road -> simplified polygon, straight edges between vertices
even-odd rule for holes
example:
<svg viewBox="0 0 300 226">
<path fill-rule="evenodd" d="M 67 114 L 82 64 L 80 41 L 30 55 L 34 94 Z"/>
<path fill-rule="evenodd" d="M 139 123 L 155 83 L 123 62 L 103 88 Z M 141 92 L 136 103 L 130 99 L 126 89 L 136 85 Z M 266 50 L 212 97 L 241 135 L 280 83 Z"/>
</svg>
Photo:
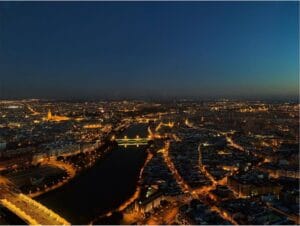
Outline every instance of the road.
<svg viewBox="0 0 300 226">
<path fill-rule="evenodd" d="M 237 224 L 234 220 L 230 218 L 227 214 L 216 206 L 212 206 L 208 203 L 205 200 L 205 196 L 209 194 L 209 192 L 215 189 L 217 185 L 222 185 L 225 183 L 226 179 L 220 180 L 221 181 L 216 181 L 211 174 L 207 171 L 205 167 L 200 167 L 201 172 L 206 175 L 207 178 L 211 181 L 211 185 L 206 186 L 196 189 L 192 189 L 184 180 L 179 173 L 174 164 L 169 156 L 170 141 L 167 141 L 164 148 L 159 151 L 163 154 L 164 161 L 172 173 L 175 179 L 184 193 L 190 194 L 190 197 L 183 200 L 181 204 L 189 202 L 191 198 L 198 199 L 202 200 L 206 205 L 211 206 L 211 210 L 212 210 L 218 213 L 223 219 L 228 221 L 232 223 L 233 224 Z M 178 211 L 178 207 L 176 213 L 176 208 L 174 209 L 168 210 L 167 211 L 167 212 L 162 219 L 170 219 L 166 217 L 170 214 L 170 216 L 176 216 L 176 215 Z M 152 223 L 157 224 L 155 223 L 160 223 L 162 222 L 157 222 L 158 218 L 151 219 L 153 218 L 151 216 L 149 224 Z M 198 147 L 198 151 L 200 152 L 200 144 Z M 169 222 L 164 222 L 165 224 L 169 224 Z"/>
<path fill-rule="evenodd" d="M 190 187 L 184 180 L 179 173 L 169 155 L 170 143 L 171 142 L 167 141 L 166 140 L 164 148 L 158 151 L 162 154 L 164 161 L 171 172 L 172 172 L 173 176 L 180 187 L 183 193 L 188 193 L 192 194 L 193 192 L 193 191 Z"/>
<path fill-rule="evenodd" d="M 245 151 L 243 147 L 240 145 L 234 142 L 232 138 L 227 134 L 225 135 L 226 139 L 226 140 L 228 144 L 228 145 L 240 151 Z"/>
</svg>

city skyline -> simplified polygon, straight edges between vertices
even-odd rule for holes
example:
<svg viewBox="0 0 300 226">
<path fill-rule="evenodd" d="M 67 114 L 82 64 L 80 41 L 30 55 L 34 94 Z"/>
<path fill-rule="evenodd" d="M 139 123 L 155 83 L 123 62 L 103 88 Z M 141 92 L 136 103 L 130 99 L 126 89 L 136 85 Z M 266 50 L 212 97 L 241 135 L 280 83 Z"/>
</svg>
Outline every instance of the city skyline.
<svg viewBox="0 0 300 226">
<path fill-rule="evenodd" d="M 0 225 L 257 225 L 300 225 L 299 111 L 299 1 L 128 1 L 0 1 Z"/>
<path fill-rule="evenodd" d="M 300 106 L 298 102 L 235 101 L 229 100 L 205 101 L 201 102 L 195 101 L 87 101 L 83 102 L 69 101 L 25 100 L 0 101 L 0 225 L 127 225 L 299 225 L 299 110 Z"/>
<path fill-rule="evenodd" d="M 73 99 L 122 98 L 165 98 L 184 97 L 205 98 L 222 97 L 245 98 L 281 98 L 298 97 L 299 87 L 299 51 L 298 2 L 140 2 L 0 2 L 1 30 L 0 44 L 1 72 L 0 99 L 23 98 Z"/>
</svg>

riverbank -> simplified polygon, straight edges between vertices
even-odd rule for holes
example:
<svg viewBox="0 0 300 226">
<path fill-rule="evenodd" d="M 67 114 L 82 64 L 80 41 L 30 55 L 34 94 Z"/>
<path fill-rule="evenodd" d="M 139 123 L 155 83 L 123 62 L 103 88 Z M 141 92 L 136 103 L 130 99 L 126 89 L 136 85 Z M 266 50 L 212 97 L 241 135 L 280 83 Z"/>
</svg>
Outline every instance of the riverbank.
<svg viewBox="0 0 300 226">
<path fill-rule="evenodd" d="M 36 197 L 61 187 L 66 184 L 76 176 L 76 170 L 72 165 L 59 161 L 55 160 L 51 160 L 46 163 L 48 165 L 52 165 L 60 168 L 67 172 L 68 176 L 67 178 L 66 178 L 62 181 L 58 183 L 41 191 L 37 191 L 33 193 L 29 193 L 28 196 L 32 198 Z"/>
<path fill-rule="evenodd" d="M 54 190 L 35 198 L 41 203 L 54 210 L 73 224 L 87 224 L 96 217 L 120 206 L 124 201 L 129 199 L 135 191 L 137 182 L 139 177 L 140 169 L 143 165 L 147 154 L 140 148 L 116 148 L 103 159 L 96 163 L 94 167 L 88 169 L 82 172 L 67 184 Z"/>
<path fill-rule="evenodd" d="M 145 160 L 143 165 L 140 170 L 138 179 L 135 192 L 134 192 L 132 196 L 125 201 L 118 207 L 113 210 L 111 210 L 108 212 L 100 216 L 95 218 L 94 220 L 89 223 L 92 224 L 101 224 L 105 221 L 110 218 L 112 218 L 110 223 L 113 224 L 122 223 L 124 219 L 119 219 L 117 218 L 122 218 L 121 214 L 120 216 L 113 217 L 114 213 L 117 213 L 122 211 L 125 209 L 135 201 L 139 198 L 141 191 L 141 185 L 142 177 L 144 169 L 150 160 L 152 159 L 153 155 L 149 150 L 147 147 L 147 156 Z M 124 221 L 124 224 L 126 224 L 130 221 Z"/>
<path fill-rule="evenodd" d="M 107 153 L 104 158 L 98 159 L 93 166 L 82 171 L 66 184 L 54 190 L 53 190 L 34 198 L 49 208 L 54 210 L 67 220 L 73 224 L 87 224 L 97 217 L 115 209 L 119 208 L 125 203 L 132 200 L 136 193 L 141 170 L 147 158 L 146 146 L 139 146 L 141 147 L 131 146 L 126 148 L 115 146 L 112 150 Z M 147 124 L 136 124 L 131 126 L 120 134 L 121 138 L 126 135 L 130 138 L 139 135 L 142 137 L 147 137 Z"/>
</svg>

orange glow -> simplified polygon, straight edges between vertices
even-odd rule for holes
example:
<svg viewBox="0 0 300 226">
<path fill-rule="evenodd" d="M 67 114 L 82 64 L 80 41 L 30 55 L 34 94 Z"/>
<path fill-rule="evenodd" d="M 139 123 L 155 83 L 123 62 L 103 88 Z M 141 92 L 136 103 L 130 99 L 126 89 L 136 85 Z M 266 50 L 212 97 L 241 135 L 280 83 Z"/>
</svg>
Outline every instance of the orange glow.
<svg viewBox="0 0 300 226">
<path fill-rule="evenodd" d="M 226 140 L 229 144 L 229 146 L 233 147 L 241 151 L 244 151 L 244 148 L 238 144 L 233 141 L 232 138 L 226 135 Z"/>
<path fill-rule="evenodd" d="M 31 225 L 69 225 L 71 224 L 57 214 L 52 211 L 36 201 L 30 198 L 23 194 L 19 193 L 19 194 L 9 190 L 8 188 L 1 190 L 6 193 L 2 194 L 6 198 L 1 198 L 0 201 L 1 204 L 13 212 L 22 219 L 26 222 Z"/>
<path fill-rule="evenodd" d="M 52 115 L 51 111 L 49 110 L 47 114 L 47 117 L 42 119 L 45 119 L 43 120 L 50 121 L 54 121 L 58 122 L 61 121 L 65 121 L 70 120 L 70 118 L 65 116 Z"/>
<path fill-rule="evenodd" d="M 219 208 L 217 206 L 213 206 L 211 209 L 219 214 L 223 219 L 228 221 L 232 224 L 234 225 L 238 225 L 238 223 L 230 217 L 227 213 L 228 212 L 223 211 Z"/>
<path fill-rule="evenodd" d="M 99 124 L 87 124 L 89 125 L 84 125 L 83 128 L 88 129 L 95 129 L 103 127 Z"/>
<path fill-rule="evenodd" d="M 166 164 L 172 173 L 178 184 L 183 192 L 188 192 L 192 191 L 188 184 L 186 183 L 179 173 L 171 159 L 170 160 L 169 153 L 170 143 L 168 140 L 165 144 L 164 148 L 159 151 L 163 154 L 163 158 Z"/>
</svg>

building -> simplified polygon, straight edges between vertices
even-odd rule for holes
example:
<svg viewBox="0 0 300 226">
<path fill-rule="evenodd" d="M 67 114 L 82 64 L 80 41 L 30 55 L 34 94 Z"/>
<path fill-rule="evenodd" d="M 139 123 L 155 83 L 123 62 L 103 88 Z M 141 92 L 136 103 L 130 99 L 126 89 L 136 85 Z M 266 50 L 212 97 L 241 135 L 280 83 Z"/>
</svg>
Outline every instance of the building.
<svg viewBox="0 0 300 226">
<path fill-rule="evenodd" d="M 128 207 L 126 211 L 129 212 L 137 212 L 143 214 L 150 212 L 155 208 L 161 205 L 161 201 L 166 200 L 166 198 L 162 191 L 157 188 L 154 186 L 150 186 L 143 192 L 141 193 L 145 193 L 141 195 L 142 197 L 134 202 L 131 206 Z"/>
<path fill-rule="evenodd" d="M 47 115 L 46 119 L 45 117 L 44 120 L 49 121 L 58 121 L 56 122 L 61 121 L 66 121 L 70 119 L 69 117 L 64 116 L 52 115 L 51 111 L 50 110 L 49 108 Z"/>
<path fill-rule="evenodd" d="M 227 183 L 229 187 L 239 194 L 239 197 L 247 197 L 264 194 L 274 194 L 279 195 L 279 194 L 281 190 L 281 186 L 273 181 L 269 179 L 268 175 L 265 173 L 257 171 L 252 170 L 247 172 L 242 172 L 233 176 L 229 176 L 227 180 Z"/>
</svg>

